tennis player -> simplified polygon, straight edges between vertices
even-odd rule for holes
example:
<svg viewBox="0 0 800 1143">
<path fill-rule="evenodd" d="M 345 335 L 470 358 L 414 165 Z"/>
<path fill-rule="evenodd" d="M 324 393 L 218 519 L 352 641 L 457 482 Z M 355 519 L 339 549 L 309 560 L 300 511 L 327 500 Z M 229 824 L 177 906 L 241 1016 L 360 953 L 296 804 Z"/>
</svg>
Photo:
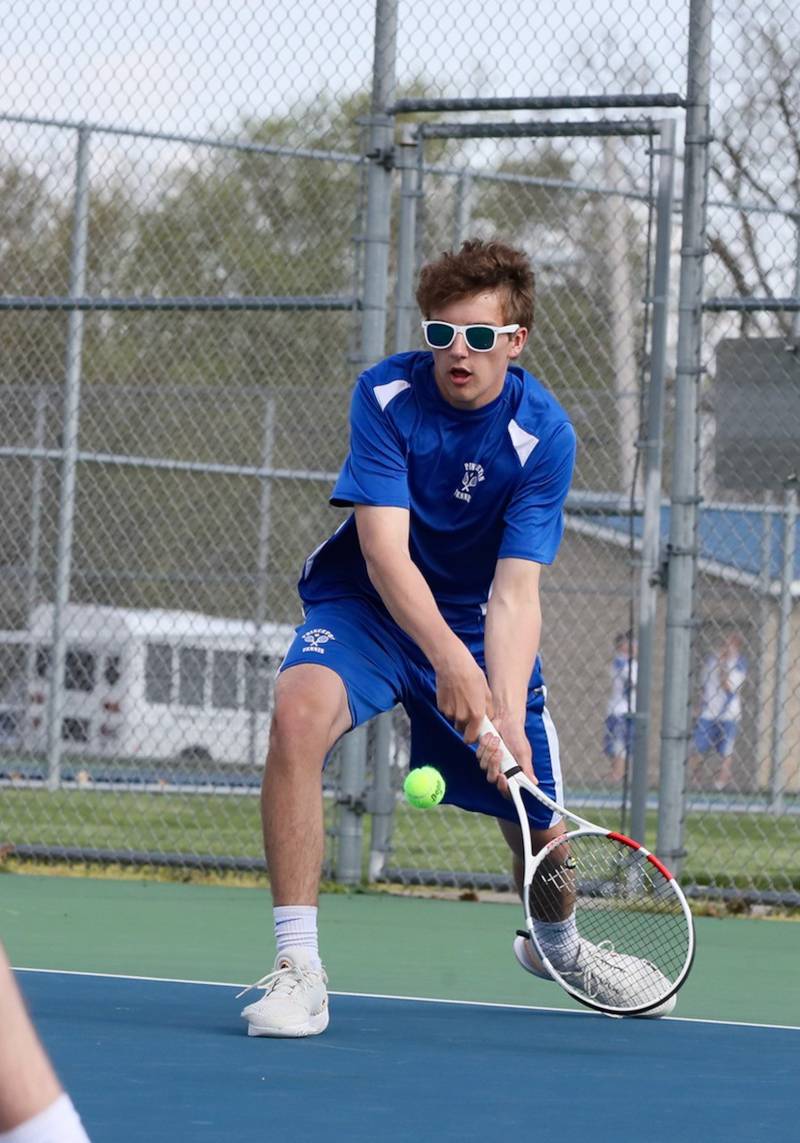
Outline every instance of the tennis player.
<svg viewBox="0 0 800 1143">
<path fill-rule="evenodd" d="M 63 1089 L 32 1024 L 3 948 L 0 943 L 0 1143 L 90 1143 L 70 1097 Z"/>
<path fill-rule="evenodd" d="M 476 746 L 480 720 L 488 713 L 521 766 L 555 801 L 563 798 L 557 734 L 547 706 L 540 658 L 540 569 L 554 560 L 563 532 L 563 507 L 573 471 L 576 437 L 568 416 L 542 383 L 517 364 L 534 321 L 534 276 L 525 254 L 499 242 L 470 241 L 421 269 L 417 293 L 426 350 L 396 354 L 361 374 L 352 397 L 349 452 L 331 496 L 332 504 L 354 508 L 344 524 L 306 559 L 299 586 L 305 618 L 279 672 L 262 795 L 263 833 L 273 896 L 277 954 L 273 971 L 256 984 L 265 994 L 242 1011 L 251 1036 L 304 1036 L 320 1033 L 328 1026 L 327 983 L 318 948 L 317 907 L 324 838 L 320 775 L 327 756 L 341 735 L 401 702 L 411 719 L 411 767 L 433 763 L 446 778 L 446 802 L 496 818 L 509 848 L 517 884 L 522 885 L 522 836 L 489 736 Z M 573 964 L 579 952 L 574 919 L 552 918 L 548 955 Z M 538 803 L 529 809 L 535 850 L 565 827 Z M 546 976 L 528 941 L 518 937 L 513 950 L 526 970 Z"/>
</svg>

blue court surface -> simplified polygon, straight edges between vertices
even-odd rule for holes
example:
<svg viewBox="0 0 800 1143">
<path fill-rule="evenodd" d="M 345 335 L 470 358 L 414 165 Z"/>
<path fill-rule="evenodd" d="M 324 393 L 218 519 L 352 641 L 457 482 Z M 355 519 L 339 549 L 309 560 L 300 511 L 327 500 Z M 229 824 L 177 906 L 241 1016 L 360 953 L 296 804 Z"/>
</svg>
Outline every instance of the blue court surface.
<svg viewBox="0 0 800 1143">
<path fill-rule="evenodd" d="M 305 1040 L 269 1040 L 245 1036 L 236 986 L 21 969 L 16 973 L 38 1029 L 95 1143 L 223 1143 L 249 1143 L 338 1141 L 505 1140 L 512 1135 L 560 1141 L 629 1139 L 646 1143 L 761 1141 L 795 1143 L 800 1137 L 797 1111 L 800 1070 L 800 1028 L 685 1020 L 616 1020 L 588 1012 L 341 994 L 331 996 L 331 1025 L 324 1035 Z"/>
</svg>

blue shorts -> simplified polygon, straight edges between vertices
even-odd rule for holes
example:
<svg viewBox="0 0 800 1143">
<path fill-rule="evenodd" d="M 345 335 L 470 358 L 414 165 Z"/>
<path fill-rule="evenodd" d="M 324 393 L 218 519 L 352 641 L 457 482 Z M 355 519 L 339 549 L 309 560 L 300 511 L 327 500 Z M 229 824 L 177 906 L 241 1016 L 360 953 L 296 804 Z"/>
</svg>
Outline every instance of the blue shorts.
<svg viewBox="0 0 800 1143">
<path fill-rule="evenodd" d="M 739 724 L 734 720 L 717 720 L 705 718 L 700 718 L 697 722 L 694 733 L 693 743 L 695 752 L 701 754 L 716 750 L 721 757 L 726 757 L 732 754 Z"/>
<path fill-rule="evenodd" d="M 477 760 L 474 746 L 469 746 L 436 707 L 435 673 L 422 652 L 387 614 L 365 598 L 344 598 L 310 605 L 281 666 L 281 672 L 301 663 L 322 665 L 339 674 L 346 688 L 353 728 L 401 703 L 411 721 L 411 768 L 428 764 L 437 768 L 445 778 L 446 790 L 443 802 L 513 822 L 518 820 L 513 804 L 488 782 Z M 528 695 L 526 730 L 532 749 L 534 770 L 542 790 L 559 803 L 563 797 L 557 733 L 545 705 L 544 687 L 531 685 Z M 547 829 L 560 819 L 546 807 L 525 795 L 530 821 L 535 829 Z M 480 666 L 485 669 L 482 635 L 464 639 Z"/>
<path fill-rule="evenodd" d="M 634 722 L 632 716 L 624 715 L 611 715 L 606 718 L 603 745 L 603 749 L 606 756 L 611 758 L 632 755 L 633 745 Z"/>
</svg>

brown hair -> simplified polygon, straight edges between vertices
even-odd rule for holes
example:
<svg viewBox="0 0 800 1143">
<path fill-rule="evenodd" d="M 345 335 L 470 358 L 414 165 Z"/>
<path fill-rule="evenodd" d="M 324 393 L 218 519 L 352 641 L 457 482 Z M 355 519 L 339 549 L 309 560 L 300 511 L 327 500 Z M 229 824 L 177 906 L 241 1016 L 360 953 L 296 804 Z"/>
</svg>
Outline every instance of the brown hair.
<svg viewBox="0 0 800 1143">
<path fill-rule="evenodd" d="M 488 290 L 501 289 L 504 294 L 503 310 L 506 322 L 516 322 L 529 330 L 533 327 L 535 285 L 534 274 L 527 256 L 518 250 L 498 241 L 485 242 L 476 239 L 465 241 L 458 252 L 443 252 L 439 259 L 424 266 L 420 272 L 416 298 L 420 311 L 428 319 L 435 309 L 455 300 Z"/>
</svg>

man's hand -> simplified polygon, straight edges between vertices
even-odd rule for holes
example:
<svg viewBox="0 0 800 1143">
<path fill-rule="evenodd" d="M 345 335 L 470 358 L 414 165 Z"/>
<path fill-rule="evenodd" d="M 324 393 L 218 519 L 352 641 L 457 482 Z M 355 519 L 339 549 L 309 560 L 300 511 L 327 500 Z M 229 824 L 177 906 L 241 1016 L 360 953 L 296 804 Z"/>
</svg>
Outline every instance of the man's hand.
<svg viewBox="0 0 800 1143">
<path fill-rule="evenodd" d="M 452 722 L 468 743 L 477 741 L 480 724 L 484 716 L 492 717 L 492 701 L 490 689 L 485 675 L 466 646 L 454 636 L 434 665 L 436 673 L 436 695 L 437 707 L 446 718 Z"/>
<path fill-rule="evenodd" d="M 526 776 L 533 782 L 539 784 L 533 769 L 531 747 L 524 728 L 524 718 L 498 717 L 494 723 L 506 746 Z M 490 734 L 483 734 L 479 741 L 477 756 L 489 782 L 497 785 L 499 792 L 508 798 L 508 783 L 501 771 L 501 761 L 500 738 Z"/>
</svg>

